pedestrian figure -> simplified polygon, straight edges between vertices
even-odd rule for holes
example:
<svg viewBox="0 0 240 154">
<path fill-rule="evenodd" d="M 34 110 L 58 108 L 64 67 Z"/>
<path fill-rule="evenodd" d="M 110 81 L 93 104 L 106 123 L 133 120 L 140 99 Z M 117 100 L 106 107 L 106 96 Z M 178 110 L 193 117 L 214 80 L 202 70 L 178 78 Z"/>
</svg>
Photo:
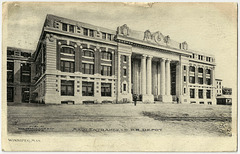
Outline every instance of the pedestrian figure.
<svg viewBox="0 0 240 154">
<path fill-rule="evenodd" d="M 177 96 L 177 105 L 179 102 L 179 98 Z"/>
<path fill-rule="evenodd" d="M 136 94 L 133 95 L 134 104 L 136 107 L 137 99 L 138 95 Z"/>
</svg>

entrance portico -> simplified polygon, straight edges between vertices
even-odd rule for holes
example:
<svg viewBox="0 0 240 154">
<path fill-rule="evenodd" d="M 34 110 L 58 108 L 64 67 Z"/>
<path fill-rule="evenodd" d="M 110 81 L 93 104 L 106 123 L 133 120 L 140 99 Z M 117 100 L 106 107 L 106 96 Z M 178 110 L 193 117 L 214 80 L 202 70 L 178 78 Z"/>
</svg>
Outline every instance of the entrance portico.
<svg viewBox="0 0 240 154">
<path fill-rule="evenodd" d="M 171 87 L 171 71 L 170 66 L 171 60 L 168 58 L 161 58 L 155 57 L 148 55 L 144 55 L 134 54 L 133 52 L 132 57 L 132 92 L 133 94 L 137 94 L 142 96 L 142 101 L 145 102 L 153 102 L 154 100 L 158 100 L 164 102 L 172 102 Z"/>
</svg>

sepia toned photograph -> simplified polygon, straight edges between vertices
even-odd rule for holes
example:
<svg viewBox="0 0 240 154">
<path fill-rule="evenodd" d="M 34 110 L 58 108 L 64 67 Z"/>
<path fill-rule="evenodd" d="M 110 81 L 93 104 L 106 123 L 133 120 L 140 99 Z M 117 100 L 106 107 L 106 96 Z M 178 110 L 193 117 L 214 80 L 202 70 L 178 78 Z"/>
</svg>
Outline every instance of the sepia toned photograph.
<svg viewBox="0 0 240 154">
<path fill-rule="evenodd" d="M 181 152 L 185 151 L 206 152 L 228 152 L 237 150 L 237 36 L 237 3 L 169 3 L 157 2 L 153 3 L 107 2 L 3 2 L 2 7 L 2 117 L 2 151 L 136 151 L 140 152 L 153 151 L 164 151 Z"/>
</svg>

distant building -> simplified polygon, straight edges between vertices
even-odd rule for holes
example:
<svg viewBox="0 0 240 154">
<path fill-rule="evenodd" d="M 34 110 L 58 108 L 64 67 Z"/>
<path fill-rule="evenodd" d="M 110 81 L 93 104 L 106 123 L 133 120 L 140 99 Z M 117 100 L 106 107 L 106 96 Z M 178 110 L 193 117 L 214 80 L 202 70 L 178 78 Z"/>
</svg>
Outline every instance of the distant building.
<svg viewBox="0 0 240 154">
<path fill-rule="evenodd" d="M 136 31 L 130 28 L 125 24 L 113 30 L 108 29 L 52 15 L 47 15 L 36 50 L 30 59 L 27 57 L 18 57 L 13 50 L 14 56 L 8 55 L 8 75 L 13 76 L 14 80 L 8 82 L 8 101 L 23 102 L 26 95 L 33 102 L 43 102 L 47 104 L 59 104 L 70 103 L 74 104 L 116 102 L 132 102 L 132 94 L 138 94 L 141 101 L 146 102 L 160 101 L 163 102 L 169 102 L 176 101 L 177 97 L 181 103 L 212 104 L 216 104 L 215 81 L 215 58 L 211 55 L 191 50 L 186 42 L 179 43 L 166 36 L 159 32 L 151 32 L 147 30 L 143 32 Z M 19 59 L 13 59 L 16 55 Z M 18 71 L 22 72 L 17 74 Z"/>
<path fill-rule="evenodd" d="M 31 66 L 32 62 L 30 56 L 31 58 L 31 53 L 34 51 L 22 49 L 10 47 L 8 47 L 7 50 L 7 101 L 10 102 L 18 102 L 29 103 L 30 94 L 31 80 Z"/>
<path fill-rule="evenodd" d="M 232 95 L 232 88 L 222 87 L 222 94 L 225 95 Z"/>
<path fill-rule="evenodd" d="M 215 79 L 216 85 L 216 92 L 217 96 L 221 96 L 222 94 L 222 80 L 220 79 Z"/>
</svg>

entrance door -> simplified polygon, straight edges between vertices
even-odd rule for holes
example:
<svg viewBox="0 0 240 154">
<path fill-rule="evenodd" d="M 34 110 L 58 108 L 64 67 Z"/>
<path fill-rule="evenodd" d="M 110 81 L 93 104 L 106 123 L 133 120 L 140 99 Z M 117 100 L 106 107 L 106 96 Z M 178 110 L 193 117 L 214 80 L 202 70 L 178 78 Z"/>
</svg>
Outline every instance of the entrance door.
<svg viewBox="0 0 240 154">
<path fill-rule="evenodd" d="M 25 103 L 29 103 L 29 99 L 30 95 L 29 90 L 31 89 L 27 88 L 22 88 L 22 102 Z"/>
</svg>

